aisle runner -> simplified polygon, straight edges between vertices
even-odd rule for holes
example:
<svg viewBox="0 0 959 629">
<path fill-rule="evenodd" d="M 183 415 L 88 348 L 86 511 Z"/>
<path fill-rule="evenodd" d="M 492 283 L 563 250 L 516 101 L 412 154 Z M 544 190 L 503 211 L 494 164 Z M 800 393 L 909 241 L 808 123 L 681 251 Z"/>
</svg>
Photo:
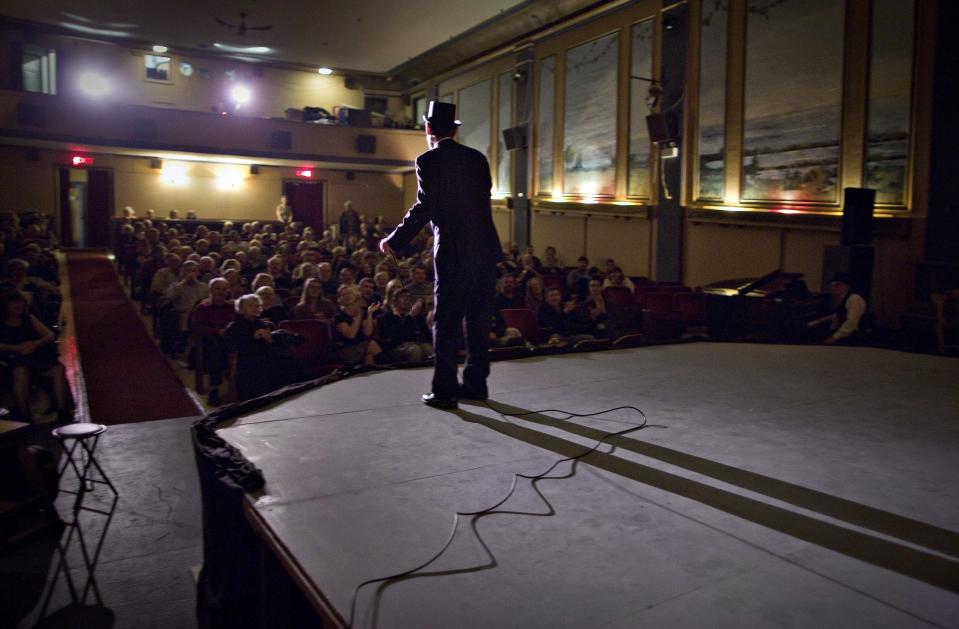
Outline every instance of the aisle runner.
<svg viewBox="0 0 959 629">
<path fill-rule="evenodd" d="M 202 414 L 186 393 L 181 383 L 150 337 L 119 283 L 116 271 L 103 251 L 75 251 L 66 253 L 70 281 L 77 340 L 90 408 L 90 421 L 105 424 L 128 423 Z"/>
</svg>

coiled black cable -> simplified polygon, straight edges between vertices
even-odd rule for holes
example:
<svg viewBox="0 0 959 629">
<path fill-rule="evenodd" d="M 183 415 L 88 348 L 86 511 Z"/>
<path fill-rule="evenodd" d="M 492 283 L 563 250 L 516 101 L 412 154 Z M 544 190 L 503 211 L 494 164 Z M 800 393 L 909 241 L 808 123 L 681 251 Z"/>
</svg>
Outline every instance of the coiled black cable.
<svg viewBox="0 0 959 629">
<path fill-rule="evenodd" d="M 611 438 L 624 436 L 648 428 L 667 428 L 662 425 L 649 424 L 646 414 L 639 408 L 632 406 L 622 406 L 591 413 L 579 414 L 557 409 L 547 409 L 514 413 L 495 408 L 489 401 L 483 401 L 491 410 L 504 417 L 520 417 L 550 413 L 561 413 L 566 417 L 554 418 L 563 421 L 576 417 L 593 417 L 621 410 L 631 410 L 637 412 L 643 419 L 642 423 L 623 430 L 606 434 L 591 447 L 575 456 L 558 459 L 544 471 L 537 475 L 514 474 L 510 488 L 504 497 L 491 506 L 477 511 L 455 512 L 450 532 L 445 542 L 433 556 L 417 566 L 404 571 L 363 581 L 354 588 L 351 599 L 348 627 L 353 627 L 357 600 L 360 590 L 369 585 L 380 583 L 384 586 L 389 582 L 417 575 L 424 576 L 450 574 L 450 572 L 424 573 L 420 572 L 438 560 L 447 550 L 455 539 L 461 515 L 470 519 L 470 528 L 489 558 L 489 563 L 471 568 L 470 571 L 483 569 L 497 565 L 495 557 L 476 528 L 476 522 L 481 517 L 494 514 L 518 514 L 545 517 L 554 515 L 555 511 L 550 503 L 538 488 L 537 483 L 543 480 L 556 480 L 570 478 L 574 475 L 578 461 L 598 450 L 601 445 Z M 537 513 L 506 511 L 496 510 L 511 498 L 515 491 L 519 479 L 529 480 L 533 489 L 548 508 L 547 513 Z M 569 475 L 549 476 L 551 472 L 564 462 L 573 462 Z"/>
</svg>

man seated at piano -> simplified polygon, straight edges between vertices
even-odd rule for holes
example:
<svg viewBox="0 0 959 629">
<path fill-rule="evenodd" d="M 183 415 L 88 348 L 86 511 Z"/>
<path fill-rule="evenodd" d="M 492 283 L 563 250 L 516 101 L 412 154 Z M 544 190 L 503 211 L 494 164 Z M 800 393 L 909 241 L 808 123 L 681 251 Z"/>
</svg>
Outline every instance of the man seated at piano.
<svg viewBox="0 0 959 629">
<path fill-rule="evenodd" d="M 841 272 L 836 272 L 829 283 L 833 312 L 829 315 L 808 323 L 809 327 L 815 329 L 828 323 L 829 327 L 828 335 L 822 342 L 826 344 L 841 344 L 846 345 L 855 344 L 860 340 L 861 332 L 860 328 L 868 305 L 863 297 L 852 291 L 848 274 Z"/>
</svg>

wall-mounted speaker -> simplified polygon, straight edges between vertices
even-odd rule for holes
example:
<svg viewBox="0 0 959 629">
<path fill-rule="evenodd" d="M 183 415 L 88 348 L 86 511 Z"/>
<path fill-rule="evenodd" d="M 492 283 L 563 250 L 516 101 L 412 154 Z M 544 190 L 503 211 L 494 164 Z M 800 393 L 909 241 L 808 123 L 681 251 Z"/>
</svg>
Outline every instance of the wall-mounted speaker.
<svg viewBox="0 0 959 629">
<path fill-rule="evenodd" d="M 35 162 L 40 160 L 40 150 L 33 148 L 29 148 L 24 151 L 24 160 L 29 161 Z"/>
<path fill-rule="evenodd" d="M 260 173 L 260 166 L 255 164 L 251 165 L 249 171 L 251 175 L 259 175 Z"/>
<path fill-rule="evenodd" d="M 162 160 L 158 158 L 151 158 L 150 161 L 150 165 L 149 163 L 151 169 L 161 169 L 162 167 Z"/>
<path fill-rule="evenodd" d="M 651 142 L 658 143 L 674 141 L 680 137 L 678 118 L 675 112 L 669 111 L 650 114 L 646 118 L 647 127 Z"/>
<path fill-rule="evenodd" d="M 521 125 L 515 127 L 504 129 L 502 132 L 504 144 L 507 150 L 513 150 L 521 148 L 526 148 L 527 144 L 525 131 L 525 127 Z"/>
<path fill-rule="evenodd" d="M 369 154 L 374 154 L 376 150 L 376 136 L 361 134 L 357 136 L 357 152 Z"/>
<path fill-rule="evenodd" d="M 45 106 L 26 102 L 19 102 L 17 108 L 17 123 L 21 125 L 37 127 L 45 127 L 47 122 L 47 111 Z"/>
<path fill-rule="evenodd" d="M 345 178 L 350 181 L 355 180 L 355 173 L 352 171 L 345 171 Z"/>
<path fill-rule="evenodd" d="M 873 227 L 873 213 L 875 198 L 875 190 L 866 188 L 844 188 L 842 225 L 841 232 L 841 244 L 846 246 L 871 244 Z"/>
<path fill-rule="evenodd" d="M 271 132 L 269 140 L 269 147 L 275 149 L 288 150 L 292 148 L 292 137 L 291 132 L 278 130 Z"/>
</svg>

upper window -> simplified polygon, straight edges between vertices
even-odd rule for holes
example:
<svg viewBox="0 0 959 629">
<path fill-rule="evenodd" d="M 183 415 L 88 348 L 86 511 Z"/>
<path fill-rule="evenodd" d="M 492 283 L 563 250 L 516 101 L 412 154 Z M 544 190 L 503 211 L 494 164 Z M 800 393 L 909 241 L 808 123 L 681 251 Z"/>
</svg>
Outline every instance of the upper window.
<svg viewBox="0 0 959 629">
<path fill-rule="evenodd" d="M 56 51 L 27 44 L 23 47 L 22 68 L 22 85 L 24 91 L 48 94 L 56 94 Z"/>
<path fill-rule="evenodd" d="M 167 56 L 149 54 L 144 56 L 145 64 L 145 78 L 148 80 L 169 82 L 171 79 L 171 58 Z"/>
</svg>

